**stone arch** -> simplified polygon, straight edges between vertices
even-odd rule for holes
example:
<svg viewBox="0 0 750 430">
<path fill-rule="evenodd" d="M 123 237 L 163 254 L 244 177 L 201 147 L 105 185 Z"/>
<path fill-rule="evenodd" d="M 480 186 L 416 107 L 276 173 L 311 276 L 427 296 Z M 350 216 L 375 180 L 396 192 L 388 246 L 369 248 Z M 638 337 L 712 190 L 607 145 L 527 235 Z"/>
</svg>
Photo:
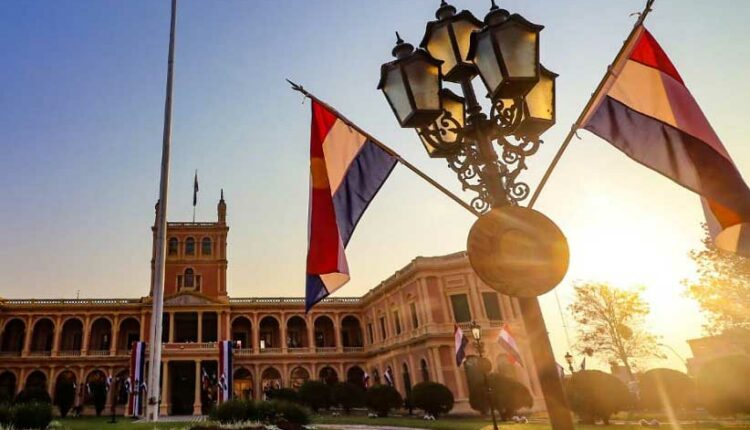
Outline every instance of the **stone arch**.
<svg viewBox="0 0 750 430">
<path fill-rule="evenodd" d="M 314 330 L 315 346 L 318 348 L 331 348 L 336 347 L 336 338 L 335 327 L 332 319 L 326 315 L 321 315 L 316 317 L 313 324 L 314 326 Z"/>
<path fill-rule="evenodd" d="M 70 317 L 65 319 L 62 325 L 62 331 L 60 341 L 60 350 L 63 355 L 67 355 L 80 354 L 83 345 L 84 325 L 83 321 L 77 317 Z"/>
<path fill-rule="evenodd" d="M 65 368 L 60 371 L 55 379 L 53 403 L 56 405 L 60 406 L 64 399 L 67 399 L 72 404 L 75 400 L 77 385 L 77 378 L 75 372 L 68 368 Z"/>
<path fill-rule="evenodd" d="M 18 381 L 17 376 L 13 371 L 5 370 L 0 373 L 0 404 L 6 403 L 10 403 L 15 395 Z"/>
<path fill-rule="evenodd" d="M 120 351 L 129 351 L 132 347 L 133 342 L 140 341 L 140 330 L 141 324 L 139 319 L 133 316 L 129 316 L 120 321 L 118 329 L 118 342 L 117 349 Z"/>
<path fill-rule="evenodd" d="M 363 347 L 363 334 L 362 325 L 360 319 L 353 315 L 346 315 L 341 321 L 341 335 L 343 347 Z"/>
<path fill-rule="evenodd" d="M 2 333 L 0 333 L 0 351 L 6 353 L 12 353 L 9 355 L 19 355 L 23 349 L 26 333 L 26 324 L 21 318 L 13 318 L 5 322 Z"/>
<path fill-rule="evenodd" d="M 52 349 L 54 340 L 55 324 L 50 318 L 44 317 L 36 320 L 32 326 L 32 337 L 30 343 L 30 351 L 33 353 L 49 354 Z"/>
<path fill-rule="evenodd" d="M 276 389 L 283 387 L 283 383 L 281 374 L 274 366 L 269 366 L 264 369 L 261 374 L 261 388 L 263 392 L 263 400 L 267 399 L 268 392 L 271 390 Z"/>
<path fill-rule="evenodd" d="M 35 369 L 26 376 L 24 387 L 25 390 L 32 389 L 40 389 L 46 392 L 48 383 L 48 375 L 44 370 L 40 369 Z"/>
<path fill-rule="evenodd" d="M 259 321 L 259 335 L 261 351 L 268 348 L 281 348 L 280 321 L 275 315 L 266 315 Z"/>
<path fill-rule="evenodd" d="M 355 385 L 365 388 L 365 371 L 361 367 L 357 365 L 353 365 L 347 370 L 346 375 L 346 381 Z"/>
<path fill-rule="evenodd" d="M 103 352 L 109 350 L 112 337 L 112 322 L 108 317 L 100 316 L 91 322 L 88 347 L 89 351 L 98 351 Z"/>
<path fill-rule="evenodd" d="M 98 393 L 105 389 L 106 381 L 106 373 L 100 369 L 96 368 L 89 371 L 84 380 L 85 385 L 84 388 L 84 404 L 91 405 L 94 403 L 94 396 Z"/>
<path fill-rule="evenodd" d="M 233 394 L 235 398 L 248 400 L 253 399 L 253 392 L 254 382 L 251 371 L 243 366 L 234 371 L 233 378 Z"/>
<path fill-rule="evenodd" d="M 318 374 L 319 380 L 329 385 L 333 385 L 340 381 L 337 372 L 333 367 L 329 366 L 325 366 L 320 369 Z"/>
<path fill-rule="evenodd" d="M 235 343 L 239 345 L 240 349 L 251 349 L 254 347 L 252 343 L 252 323 L 251 319 L 242 315 L 240 315 L 233 318 L 231 322 L 231 338 Z"/>
<path fill-rule="evenodd" d="M 300 388 L 299 387 L 310 379 L 310 372 L 306 367 L 302 366 L 296 366 L 290 373 L 290 377 L 289 379 L 291 388 L 296 390 Z"/>
<path fill-rule="evenodd" d="M 307 323 L 303 317 L 298 315 L 294 315 L 287 319 L 286 323 L 287 331 L 287 338 L 286 343 L 289 348 L 305 348 L 309 347 Z"/>
</svg>

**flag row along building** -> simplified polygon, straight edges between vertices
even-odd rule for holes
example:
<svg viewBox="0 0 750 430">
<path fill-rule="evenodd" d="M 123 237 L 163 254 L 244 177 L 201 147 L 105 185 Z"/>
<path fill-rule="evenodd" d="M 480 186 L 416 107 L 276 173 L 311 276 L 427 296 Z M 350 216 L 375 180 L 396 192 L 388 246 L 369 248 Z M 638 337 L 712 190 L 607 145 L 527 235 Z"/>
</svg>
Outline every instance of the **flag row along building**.
<svg viewBox="0 0 750 430">
<path fill-rule="evenodd" d="M 321 380 L 327 383 L 346 381 L 364 386 L 391 383 L 404 397 L 415 383 L 429 380 L 447 385 L 457 401 L 454 410 L 469 411 L 468 388 L 463 367 L 457 367 L 453 333 L 456 324 L 467 332 L 472 319 L 482 326 L 486 353 L 495 370 L 526 385 L 534 397 L 534 408 L 543 409 L 543 402 L 517 300 L 499 294 L 479 281 L 463 252 L 442 256 L 416 258 L 361 297 L 327 297 L 306 314 L 304 297 L 229 297 L 227 286 L 227 208 L 222 194 L 216 222 L 168 222 L 164 307 L 162 391 L 159 411 L 164 415 L 205 414 L 217 399 L 228 396 L 262 399 L 269 390 L 282 387 L 295 389 L 308 380 Z M 53 399 L 60 394 L 59 386 L 76 387 L 75 403 L 85 415 L 94 412 L 91 385 L 112 382 L 113 395 L 107 395 L 107 412 L 114 402 L 118 414 L 124 413 L 138 385 L 131 378 L 133 347 L 148 348 L 152 301 L 150 294 L 142 298 L 82 299 L 0 299 L 0 403 L 27 388 L 45 389 Z M 516 364 L 496 338 L 505 323 L 514 335 L 524 366 Z M 224 359 L 228 351 L 222 341 L 231 341 L 231 360 Z M 466 355 L 474 355 L 471 344 L 467 346 Z"/>
</svg>

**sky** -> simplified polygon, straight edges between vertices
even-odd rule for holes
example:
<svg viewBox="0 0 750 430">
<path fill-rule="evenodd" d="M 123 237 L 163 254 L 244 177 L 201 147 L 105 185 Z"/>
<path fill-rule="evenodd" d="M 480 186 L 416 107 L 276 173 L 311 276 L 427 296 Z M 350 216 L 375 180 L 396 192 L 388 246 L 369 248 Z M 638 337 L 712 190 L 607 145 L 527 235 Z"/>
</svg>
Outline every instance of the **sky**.
<svg viewBox="0 0 750 430">
<path fill-rule="evenodd" d="M 0 8 L 0 297 L 140 297 L 148 293 L 151 232 L 159 180 L 170 6 L 167 0 L 4 1 Z M 195 169 L 199 172 L 198 220 L 214 221 L 220 189 L 224 189 L 230 223 L 228 285 L 230 296 L 302 296 L 304 292 L 308 191 L 309 104 L 286 84 L 285 77 L 300 83 L 456 193 L 470 199 L 444 161 L 428 159 L 413 131 L 399 127 L 382 94 L 376 89 L 381 63 L 389 61 L 396 30 L 415 46 L 421 40 L 426 22 L 433 19 L 439 0 L 178 1 L 169 220 L 188 221 L 192 215 L 192 182 Z M 571 250 L 570 270 L 560 287 L 540 298 L 558 360 L 569 348 L 556 298 L 564 309 L 572 298 L 572 284 L 581 281 L 605 281 L 624 289 L 642 285 L 652 310 L 647 325 L 683 357 L 690 356 L 686 339 L 702 336 L 702 319 L 697 305 L 685 296 L 681 281 L 696 276 L 687 252 L 700 246 L 702 213 L 697 196 L 637 164 L 586 131 L 579 131 L 535 206 L 552 218 L 567 236 Z M 750 1 L 657 0 L 646 25 L 665 49 L 745 177 L 750 177 L 750 124 L 742 113 L 750 90 L 750 29 L 746 24 Z M 546 27 L 541 36 L 541 62 L 559 74 L 557 98 L 558 124 L 544 135 L 544 144 L 521 178 L 534 187 L 628 33 L 643 0 L 501 0 L 500 5 Z M 337 295 L 359 296 L 419 255 L 439 255 L 463 250 L 473 216 L 402 167 L 397 167 L 360 223 L 347 251 L 352 279 Z M 490 1 L 456 0 L 451 3 L 482 18 Z M 669 358 L 648 364 L 685 369 L 678 355 L 666 350 Z M 570 338 L 575 337 L 571 319 L 566 316 Z"/>
</svg>

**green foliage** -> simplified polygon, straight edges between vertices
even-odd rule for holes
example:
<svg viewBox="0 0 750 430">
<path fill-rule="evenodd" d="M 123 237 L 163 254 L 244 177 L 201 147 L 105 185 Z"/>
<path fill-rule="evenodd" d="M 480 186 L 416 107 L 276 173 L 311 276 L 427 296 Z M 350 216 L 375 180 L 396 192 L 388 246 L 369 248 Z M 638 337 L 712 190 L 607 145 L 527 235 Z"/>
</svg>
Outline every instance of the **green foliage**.
<svg viewBox="0 0 750 430">
<path fill-rule="evenodd" d="M 593 350 L 606 355 L 609 360 L 623 364 L 630 373 L 633 359 L 656 357 L 662 357 L 657 346 L 657 337 L 645 329 L 645 319 L 650 311 L 648 304 L 642 297 L 642 288 L 628 291 L 615 288 L 605 283 L 578 283 L 574 286 L 575 294 L 574 302 L 568 307 L 578 325 L 578 348 L 582 353 Z"/>
<path fill-rule="evenodd" d="M 100 416 L 104 409 L 106 404 L 107 398 L 107 391 L 106 386 L 104 382 L 98 382 L 94 383 L 90 383 L 91 394 L 93 399 L 94 409 L 95 407 L 96 416 Z"/>
<path fill-rule="evenodd" d="M 9 404 L 5 403 L 0 403 L 0 427 L 4 428 L 10 426 L 12 422 L 12 408 Z"/>
<path fill-rule="evenodd" d="M 15 404 L 29 403 L 33 402 L 42 403 L 47 403 L 51 404 L 52 401 L 46 389 L 33 387 L 35 388 L 31 388 L 25 389 L 18 393 L 14 401 Z"/>
<path fill-rule="evenodd" d="M 489 375 L 488 382 L 492 389 L 492 398 L 495 409 L 503 420 L 508 420 L 515 415 L 521 408 L 531 408 L 533 405 L 533 399 L 527 387 L 514 379 L 494 373 Z"/>
<path fill-rule="evenodd" d="M 485 416 L 489 411 L 489 405 L 485 382 L 485 368 L 487 363 L 481 363 L 476 357 L 472 357 L 465 362 L 464 367 L 467 379 L 469 391 L 469 403 L 471 408 Z M 489 368 L 492 368 L 490 363 Z"/>
<path fill-rule="evenodd" d="M 277 388 L 269 391 L 268 396 L 269 400 L 281 400 L 289 402 L 297 403 L 301 402 L 298 394 L 295 390 L 288 388 Z"/>
<path fill-rule="evenodd" d="M 631 404 L 631 398 L 626 386 L 614 376 L 597 370 L 586 370 L 574 373 L 572 377 L 566 381 L 566 391 L 571 408 L 581 419 L 585 424 L 593 424 L 600 418 L 605 424 L 609 424 L 609 417 L 616 412 L 626 409 Z"/>
<path fill-rule="evenodd" d="M 361 407 L 365 405 L 365 390 L 359 385 L 347 382 L 339 382 L 332 386 L 332 403 L 341 407 L 348 415 L 352 408 Z"/>
<path fill-rule="evenodd" d="M 61 417 L 65 418 L 73 405 L 75 400 L 75 387 L 73 381 L 62 380 L 57 383 L 55 391 L 55 403 L 59 410 Z"/>
<path fill-rule="evenodd" d="M 308 380 L 299 388 L 298 394 L 303 403 L 317 413 L 319 409 L 324 409 L 330 407 L 331 401 L 331 386 L 320 381 Z"/>
<path fill-rule="evenodd" d="M 686 409 L 693 404 L 695 391 L 694 383 L 690 377 L 684 373 L 672 369 L 660 368 L 650 370 L 639 376 L 639 382 L 640 398 L 639 405 L 642 409 L 654 411 L 666 411 L 668 407 L 678 410 Z"/>
<path fill-rule="evenodd" d="M 26 403 L 16 404 L 12 409 L 12 419 L 14 427 L 20 429 L 43 430 L 47 428 L 52 419 L 52 406 L 50 403 L 30 402 Z"/>
<path fill-rule="evenodd" d="M 414 406 L 437 418 L 441 414 L 449 413 L 453 409 L 454 399 L 452 392 L 443 384 L 432 382 L 420 382 L 412 388 L 412 395 Z"/>
<path fill-rule="evenodd" d="M 750 358 L 743 356 L 731 356 L 714 360 L 704 365 L 697 377 L 697 392 L 701 395 L 700 401 L 711 414 L 719 416 L 741 413 L 750 413 Z"/>
<path fill-rule="evenodd" d="M 307 409 L 295 403 L 281 400 L 273 400 L 268 402 L 273 410 L 275 411 L 275 419 L 274 423 L 279 423 L 283 421 L 298 425 L 305 425 L 310 423 L 310 414 Z"/>
<path fill-rule="evenodd" d="M 211 410 L 208 417 L 213 421 L 217 421 L 223 424 L 246 421 L 253 418 L 250 414 L 255 408 L 252 401 L 248 401 L 239 399 L 232 399 L 222 403 Z"/>
<path fill-rule="evenodd" d="M 402 404 L 403 400 L 399 392 L 394 388 L 388 385 L 375 385 L 367 390 L 366 395 L 366 406 L 377 413 L 378 416 L 382 417 L 386 417 L 391 409 L 399 408 Z"/>
</svg>

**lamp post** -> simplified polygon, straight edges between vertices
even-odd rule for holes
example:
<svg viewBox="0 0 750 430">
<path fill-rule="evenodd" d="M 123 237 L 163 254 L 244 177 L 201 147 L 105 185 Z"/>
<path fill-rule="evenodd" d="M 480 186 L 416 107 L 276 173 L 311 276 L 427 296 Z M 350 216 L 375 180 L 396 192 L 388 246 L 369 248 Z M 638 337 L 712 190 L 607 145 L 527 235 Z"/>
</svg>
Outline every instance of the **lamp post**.
<svg viewBox="0 0 750 430">
<path fill-rule="evenodd" d="M 481 339 L 481 326 L 474 321 L 471 322 L 471 331 L 474 342 L 474 347 L 481 362 L 484 357 L 484 345 Z M 493 430 L 498 430 L 492 393 L 492 389 L 489 384 L 487 374 L 490 371 L 487 369 L 481 369 L 483 374 L 485 389 L 487 396 L 487 400 L 490 408 L 493 425 Z"/>
<path fill-rule="evenodd" d="M 552 426 L 556 430 L 571 430 L 573 426 L 537 297 L 558 284 L 567 269 L 567 243 L 558 228 L 542 214 L 519 206 L 530 195 L 530 187 L 517 178 L 527 168 L 526 158 L 536 153 L 541 143 L 540 135 L 555 123 L 555 74 L 542 66 L 540 60 L 540 33 L 543 27 L 498 7 L 493 0 L 489 12 L 482 22 L 465 10 L 460 12 L 443 0 L 436 12 L 436 20 L 428 23 L 420 47 L 416 49 L 398 35 L 392 53 L 395 59 L 382 65 L 378 89 L 382 90 L 400 125 L 415 130 L 430 157 L 445 159 L 464 189 L 475 193 L 470 205 L 483 215 L 475 225 L 492 215 L 508 228 L 509 220 L 526 229 L 517 235 L 518 229 L 506 228 L 502 238 L 492 226 L 482 226 L 487 251 L 472 252 L 472 234 L 469 238 L 469 258 L 479 277 L 498 291 L 518 298 L 535 365 Z M 487 91 L 489 114 L 483 112 L 472 82 L 478 75 Z M 486 271 L 480 270 L 472 256 L 485 257 Z M 442 84 L 459 86 L 461 95 L 444 88 Z M 499 249 L 507 254 L 499 257 L 489 254 Z M 539 275 L 547 277 L 541 282 L 536 282 Z M 518 275 L 511 281 L 508 274 Z"/>
</svg>

